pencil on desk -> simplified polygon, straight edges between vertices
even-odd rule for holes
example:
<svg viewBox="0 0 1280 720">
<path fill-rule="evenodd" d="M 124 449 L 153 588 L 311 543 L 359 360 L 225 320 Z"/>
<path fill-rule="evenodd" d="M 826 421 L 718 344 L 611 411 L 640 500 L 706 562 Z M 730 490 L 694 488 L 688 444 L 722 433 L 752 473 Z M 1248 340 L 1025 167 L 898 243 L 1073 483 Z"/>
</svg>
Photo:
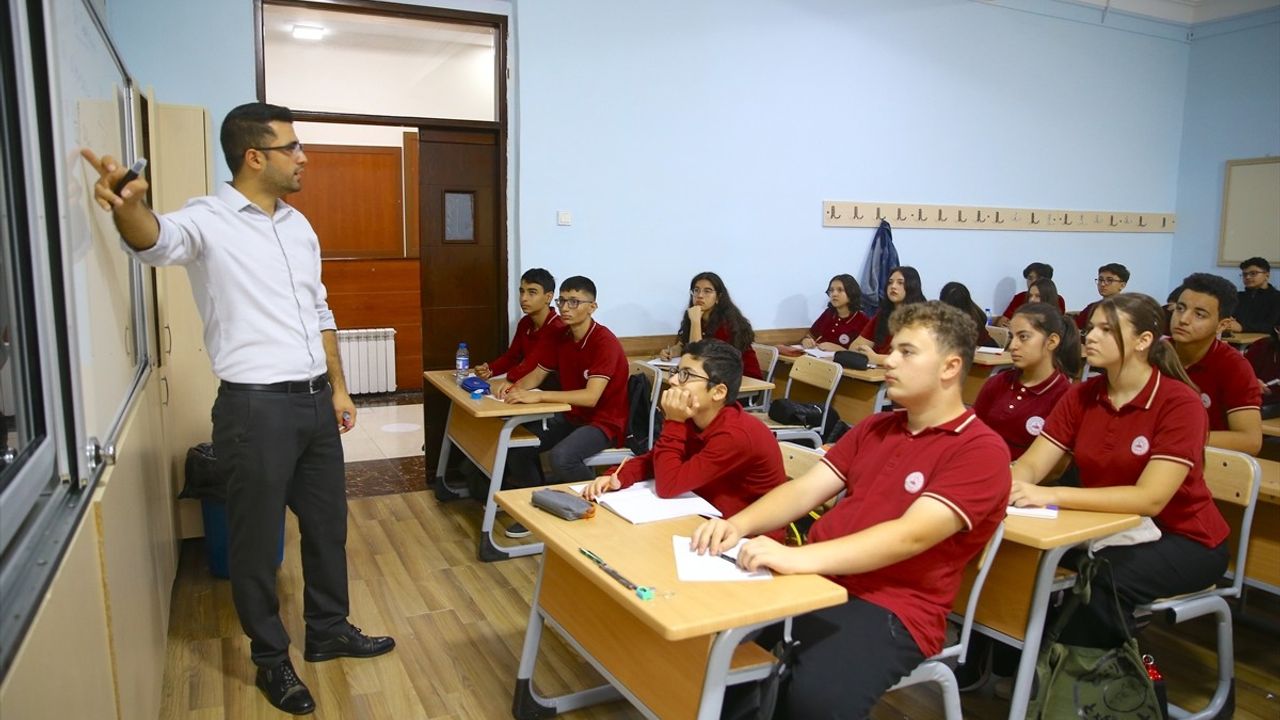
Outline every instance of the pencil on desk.
<svg viewBox="0 0 1280 720">
<path fill-rule="evenodd" d="M 620 481 L 618 476 L 621 471 L 625 465 L 631 458 L 631 455 L 622 461 L 617 467 L 611 475 L 614 479 Z"/>
</svg>

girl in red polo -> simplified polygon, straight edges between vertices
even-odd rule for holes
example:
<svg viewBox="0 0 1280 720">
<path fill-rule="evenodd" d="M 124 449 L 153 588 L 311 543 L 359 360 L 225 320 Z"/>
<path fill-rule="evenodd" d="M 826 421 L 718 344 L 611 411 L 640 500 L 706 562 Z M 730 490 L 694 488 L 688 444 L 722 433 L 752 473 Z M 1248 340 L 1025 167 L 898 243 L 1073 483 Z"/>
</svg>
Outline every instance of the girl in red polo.
<svg viewBox="0 0 1280 720">
<path fill-rule="evenodd" d="M 868 317 L 860 310 L 862 293 L 860 286 L 855 278 L 847 273 L 833 276 L 829 282 L 826 294 L 829 300 L 827 307 L 811 327 L 800 343 L 806 348 L 817 348 L 822 350 L 835 351 L 846 350 L 868 322 Z"/>
<path fill-rule="evenodd" d="M 751 323 L 734 304 L 722 279 L 714 272 L 703 272 L 694 276 L 690 284 L 690 296 L 688 308 L 681 321 L 676 344 L 659 353 L 664 360 L 680 356 L 683 347 L 704 338 L 714 338 L 732 345 L 743 355 L 743 376 L 759 379 L 765 379 L 752 345 L 755 336 Z"/>
<path fill-rule="evenodd" d="M 1011 502 L 1019 506 L 1048 506 L 1094 511 L 1138 514 L 1151 517 L 1162 534 L 1158 540 L 1132 545 L 1105 547 L 1094 554 L 1110 561 L 1112 573 L 1099 573 L 1091 601 L 1075 614 L 1060 637 L 1063 643 L 1104 648 L 1118 647 L 1124 640 L 1109 589 L 1112 579 L 1131 630 L 1133 607 L 1161 598 L 1201 590 L 1221 578 L 1228 565 L 1228 528 L 1203 479 L 1204 448 L 1208 430 L 1208 418 L 1170 343 L 1161 337 L 1162 309 L 1154 299 L 1137 293 L 1104 298 L 1093 310 L 1084 350 L 1088 363 L 1105 371 L 1071 388 L 1051 413 L 1039 437 L 1014 465 Z M 1067 452 L 1073 453 L 1082 487 L 1044 487 L 1037 485 Z"/>
<path fill-rule="evenodd" d="M 866 324 L 859 336 L 854 341 L 850 349 L 866 354 L 870 362 L 882 365 L 891 351 L 893 335 L 889 328 L 889 319 L 895 309 L 907 304 L 925 302 L 920 275 L 913 266 L 900 266 L 891 269 L 885 293 L 885 297 L 881 298 L 878 310 Z"/>
</svg>

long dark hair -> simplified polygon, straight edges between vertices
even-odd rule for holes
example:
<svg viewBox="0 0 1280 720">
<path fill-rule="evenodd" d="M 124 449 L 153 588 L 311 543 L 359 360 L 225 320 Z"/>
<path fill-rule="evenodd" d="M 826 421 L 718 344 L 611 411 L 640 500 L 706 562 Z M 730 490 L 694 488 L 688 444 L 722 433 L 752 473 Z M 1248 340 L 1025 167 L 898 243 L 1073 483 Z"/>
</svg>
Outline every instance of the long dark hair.
<svg viewBox="0 0 1280 720">
<path fill-rule="evenodd" d="M 1056 285 L 1052 279 L 1045 277 L 1041 277 L 1030 286 L 1038 290 L 1040 297 L 1040 302 L 1058 308 L 1059 296 Z"/>
<path fill-rule="evenodd" d="M 965 285 L 959 282 L 953 281 L 945 284 L 940 291 L 939 300 L 964 312 L 972 318 L 975 324 L 975 330 L 979 330 L 987 325 L 987 318 L 982 309 L 972 300 L 971 293 Z"/>
<path fill-rule="evenodd" d="M 1153 343 L 1148 354 L 1148 362 L 1164 374 L 1182 382 L 1199 392 L 1198 387 L 1191 381 L 1170 341 L 1161 335 L 1164 317 L 1162 308 L 1154 298 L 1140 293 L 1120 293 L 1100 301 L 1096 307 L 1105 313 L 1122 358 L 1124 354 L 1124 341 L 1119 317 L 1122 313 L 1130 322 L 1136 335 L 1149 331 L 1153 336 Z"/>
<path fill-rule="evenodd" d="M 926 301 L 922 291 L 922 283 L 918 272 L 913 266 L 898 266 L 890 269 L 887 277 L 891 278 L 895 272 L 901 273 L 904 279 L 905 293 L 904 301 L 895 305 L 888 298 L 886 289 L 886 295 L 882 296 L 878 311 L 874 336 L 876 345 L 882 345 L 891 334 L 889 326 L 889 318 L 896 309 L 904 305 Z"/>
<path fill-rule="evenodd" d="M 828 291 L 832 283 L 840 282 L 848 298 L 848 308 L 851 314 L 859 312 L 861 308 L 862 292 L 860 285 L 856 279 L 850 274 L 839 274 L 832 277 L 828 284 Z M 827 309 L 836 310 L 828 301 Z"/>
<path fill-rule="evenodd" d="M 1074 323 L 1066 320 L 1056 305 L 1042 302 L 1024 304 L 1014 313 L 1014 317 L 1024 316 L 1036 330 L 1048 336 L 1055 334 L 1059 336 L 1059 344 L 1054 352 L 1053 361 L 1054 367 L 1071 377 L 1077 377 L 1082 367 L 1082 361 L 1079 331 Z"/>
<path fill-rule="evenodd" d="M 710 283 L 716 292 L 718 301 L 709 313 L 703 328 L 703 337 L 712 337 L 721 325 L 726 326 L 733 346 L 741 352 L 745 352 L 750 349 L 755 337 L 751 324 L 733 302 L 723 281 L 718 275 L 712 272 L 701 272 L 693 277 L 689 285 L 691 292 L 695 287 L 697 282 L 704 280 Z M 690 329 L 690 322 L 687 312 L 682 315 L 680 328 L 678 332 L 678 341 L 683 345 L 689 345 Z M 687 308 L 695 304 L 691 295 Z"/>
</svg>

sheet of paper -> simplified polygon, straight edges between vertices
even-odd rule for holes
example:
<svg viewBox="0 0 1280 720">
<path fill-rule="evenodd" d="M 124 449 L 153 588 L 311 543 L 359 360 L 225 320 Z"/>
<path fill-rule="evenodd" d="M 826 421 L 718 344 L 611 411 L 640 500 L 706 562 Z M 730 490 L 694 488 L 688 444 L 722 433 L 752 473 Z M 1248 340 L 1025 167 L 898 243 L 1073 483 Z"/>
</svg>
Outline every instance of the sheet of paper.
<svg viewBox="0 0 1280 720">
<path fill-rule="evenodd" d="M 712 582 L 769 580 L 773 575 L 767 570 L 749 572 L 740 568 L 736 564 L 717 555 L 699 555 L 690 549 L 691 538 L 675 535 L 672 540 L 678 578 L 681 582 Z M 746 539 L 742 539 L 734 548 L 728 550 L 723 554 L 736 559 L 739 550 Z"/>
<path fill-rule="evenodd" d="M 816 348 L 812 348 L 808 349 L 805 349 L 805 353 L 810 356 L 820 359 L 833 359 L 835 352 L 833 351 L 829 351 Z"/>
<path fill-rule="evenodd" d="M 675 369 L 679 367 L 679 362 L 677 359 L 665 360 L 658 358 L 654 358 L 647 361 L 650 366 L 661 369 Z"/>
<path fill-rule="evenodd" d="M 582 483 L 580 484 L 571 485 L 567 488 L 572 492 L 580 495 L 589 483 Z"/>
<path fill-rule="evenodd" d="M 1007 509 L 1007 516 L 1038 518 L 1047 519 L 1057 519 L 1059 512 L 1057 506 L 1039 507 L 1016 507 L 1010 504 Z"/>
<path fill-rule="evenodd" d="M 975 348 L 976 353 L 981 353 L 999 355 L 1005 351 L 1003 349 L 996 347 L 992 347 L 980 346 Z"/>
<path fill-rule="evenodd" d="M 598 502 L 633 524 L 640 524 L 662 520 L 695 515 L 721 517 L 722 513 L 703 498 L 691 492 L 672 498 L 661 498 L 655 492 L 653 480 L 636 483 L 628 488 L 603 494 L 599 497 Z"/>
</svg>

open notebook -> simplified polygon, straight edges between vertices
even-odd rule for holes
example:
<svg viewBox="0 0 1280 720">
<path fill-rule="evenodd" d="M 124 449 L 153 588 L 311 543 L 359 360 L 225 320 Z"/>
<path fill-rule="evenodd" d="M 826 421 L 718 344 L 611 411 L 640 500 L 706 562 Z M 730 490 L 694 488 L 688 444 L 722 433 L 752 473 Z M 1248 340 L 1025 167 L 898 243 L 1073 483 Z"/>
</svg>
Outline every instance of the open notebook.
<svg viewBox="0 0 1280 720">
<path fill-rule="evenodd" d="M 695 515 L 721 517 L 722 513 L 703 498 L 691 492 L 686 493 L 674 498 L 661 498 L 656 494 L 653 480 L 637 482 L 629 488 L 605 493 L 598 498 L 597 502 L 633 524 L 640 524 L 662 520 Z M 580 493 L 586 484 L 570 486 L 571 491 Z"/>
</svg>

